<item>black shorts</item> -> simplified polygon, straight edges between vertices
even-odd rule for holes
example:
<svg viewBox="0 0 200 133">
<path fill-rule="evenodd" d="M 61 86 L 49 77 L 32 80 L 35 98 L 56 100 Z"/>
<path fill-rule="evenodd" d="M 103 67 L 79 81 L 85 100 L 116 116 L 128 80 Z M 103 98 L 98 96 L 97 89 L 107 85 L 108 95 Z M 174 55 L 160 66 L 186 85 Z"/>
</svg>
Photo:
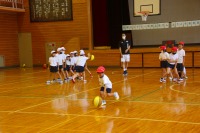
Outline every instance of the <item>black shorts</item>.
<svg viewBox="0 0 200 133">
<path fill-rule="evenodd" d="M 84 67 L 82 66 L 75 66 L 75 71 L 80 73 L 83 72 L 84 72 Z"/>
<path fill-rule="evenodd" d="M 111 90 L 111 88 L 106 88 L 106 92 L 109 93 L 111 93 L 112 88 Z M 101 86 L 100 91 L 104 91 L 104 87 L 102 87 Z"/>
<path fill-rule="evenodd" d="M 163 68 L 167 68 L 168 66 L 168 61 L 160 61 L 160 67 Z"/>
<path fill-rule="evenodd" d="M 59 69 L 62 69 L 63 67 L 63 65 L 59 65 Z"/>
<path fill-rule="evenodd" d="M 183 71 L 184 66 L 183 65 L 182 63 L 177 63 L 177 70 L 179 71 Z"/>
<path fill-rule="evenodd" d="M 175 65 L 176 64 L 171 65 L 173 64 L 168 63 L 168 68 L 174 69 Z"/>
<path fill-rule="evenodd" d="M 52 73 L 58 72 L 58 67 L 56 66 L 50 66 L 50 72 L 54 72 Z"/>
<path fill-rule="evenodd" d="M 66 71 L 70 71 L 70 65 L 65 65 L 67 66 L 63 69 Z"/>
</svg>

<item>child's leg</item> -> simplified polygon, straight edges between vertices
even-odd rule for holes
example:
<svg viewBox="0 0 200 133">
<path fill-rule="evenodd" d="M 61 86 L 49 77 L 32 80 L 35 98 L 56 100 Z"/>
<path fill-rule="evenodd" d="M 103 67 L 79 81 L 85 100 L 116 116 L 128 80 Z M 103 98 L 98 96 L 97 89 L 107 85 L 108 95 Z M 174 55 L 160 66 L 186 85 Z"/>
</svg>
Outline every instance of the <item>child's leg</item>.
<svg viewBox="0 0 200 133">
<path fill-rule="evenodd" d="M 110 97 L 113 97 L 114 96 L 117 101 L 119 98 L 118 92 L 111 93 L 112 88 L 111 90 L 111 88 L 106 88 L 107 95 Z"/>
</svg>

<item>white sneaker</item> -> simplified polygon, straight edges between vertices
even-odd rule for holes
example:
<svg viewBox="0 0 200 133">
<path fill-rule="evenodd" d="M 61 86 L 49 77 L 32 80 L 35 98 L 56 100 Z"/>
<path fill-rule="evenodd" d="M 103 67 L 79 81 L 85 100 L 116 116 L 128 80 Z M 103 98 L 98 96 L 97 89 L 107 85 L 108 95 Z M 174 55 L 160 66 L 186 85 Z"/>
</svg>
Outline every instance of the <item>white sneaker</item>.
<svg viewBox="0 0 200 133">
<path fill-rule="evenodd" d="M 114 96 L 117 101 L 119 98 L 118 92 L 114 92 Z"/>
<path fill-rule="evenodd" d="M 47 81 L 46 82 L 47 85 L 51 84 L 51 81 L 49 80 Z"/>
<path fill-rule="evenodd" d="M 61 84 L 63 84 L 63 81 L 58 82 Z"/>
<path fill-rule="evenodd" d="M 107 101 L 103 100 L 101 105 L 106 105 L 106 102 Z"/>
<path fill-rule="evenodd" d="M 177 82 L 177 78 L 173 78 L 173 81 L 176 82 Z"/>
<path fill-rule="evenodd" d="M 160 78 L 160 82 L 163 82 L 163 80 L 164 79 Z"/>
<path fill-rule="evenodd" d="M 171 77 L 169 77 L 169 79 L 171 82 L 173 78 Z"/>
<path fill-rule="evenodd" d="M 183 81 L 183 78 L 180 78 L 179 81 Z"/>
<path fill-rule="evenodd" d="M 162 82 L 166 82 L 166 80 L 164 79 L 162 79 Z"/>
</svg>

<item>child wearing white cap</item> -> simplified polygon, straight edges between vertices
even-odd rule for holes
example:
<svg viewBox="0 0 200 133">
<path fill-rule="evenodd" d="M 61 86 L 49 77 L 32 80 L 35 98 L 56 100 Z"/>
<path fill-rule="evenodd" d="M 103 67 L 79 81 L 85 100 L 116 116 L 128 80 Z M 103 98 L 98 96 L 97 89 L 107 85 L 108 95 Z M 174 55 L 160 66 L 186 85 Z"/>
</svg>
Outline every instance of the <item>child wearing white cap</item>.
<svg viewBox="0 0 200 133">
<path fill-rule="evenodd" d="M 57 73 L 60 78 L 61 79 L 62 79 L 60 73 L 58 71 L 58 58 L 56 56 L 56 51 L 51 51 L 51 57 L 49 57 L 50 68 L 50 72 L 49 81 L 48 79 L 47 84 L 50 84 L 52 82 L 50 80 L 52 76 L 52 73 L 54 75 L 53 82 L 55 82 L 56 75 Z M 62 80 L 58 82 L 62 84 L 64 82 Z"/>
<path fill-rule="evenodd" d="M 62 48 L 58 48 L 57 50 L 58 54 L 57 57 L 58 59 L 59 69 L 58 69 L 64 77 L 64 80 L 66 80 L 66 76 L 64 72 L 63 65 L 66 59 L 63 55 L 62 52 Z M 59 79 L 58 78 L 58 80 L 59 80 Z"/>
<path fill-rule="evenodd" d="M 69 79 L 69 74 L 71 65 L 70 56 L 68 53 L 66 56 L 66 58 L 64 66 L 64 70 L 66 74 L 66 78 L 68 82 Z"/>
<path fill-rule="evenodd" d="M 79 76 L 83 74 L 84 70 L 84 65 L 85 67 L 86 61 L 91 57 L 86 57 L 85 54 L 86 53 L 82 50 L 80 50 L 80 55 L 77 59 L 77 60 L 75 68 L 75 73 L 72 78 L 72 82 L 76 83 L 75 82 L 75 79 Z M 85 82 L 85 79 L 84 80 Z"/>
</svg>

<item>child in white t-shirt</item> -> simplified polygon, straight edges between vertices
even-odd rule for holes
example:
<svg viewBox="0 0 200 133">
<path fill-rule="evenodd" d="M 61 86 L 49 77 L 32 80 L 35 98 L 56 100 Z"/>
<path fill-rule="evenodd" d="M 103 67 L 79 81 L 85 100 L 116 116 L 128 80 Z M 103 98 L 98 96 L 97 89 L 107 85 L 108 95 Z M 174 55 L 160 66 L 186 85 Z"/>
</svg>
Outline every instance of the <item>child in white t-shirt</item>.
<svg viewBox="0 0 200 133">
<path fill-rule="evenodd" d="M 183 73 L 185 61 L 185 50 L 183 48 L 184 44 L 185 43 L 181 41 L 180 43 L 179 41 L 178 48 L 178 52 L 177 50 L 178 57 L 177 66 L 177 70 L 179 74 L 180 79 L 178 79 L 182 81 L 183 79 L 184 73 Z"/>
<path fill-rule="evenodd" d="M 64 70 L 64 66 L 65 58 L 63 54 L 63 49 L 62 48 L 58 48 L 57 51 L 58 53 L 56 57 L 58 58 L 59 69 L 58 69 L 61 74 L 63 75 L 64 79 L 65 80 L 66 80 L 66 76 Z M 58 80 L 59 80 L 59 79 L 58 78 Z"/>
<path fill-rule="evenodd" d="M 176 66 L 177 67 L 178 56 L 177 52 L 178 48 L 176 47 L 172 47 L 171 51 L 172 49 L 172 51 L 169 55 L 168 63 L 167 74 L 173 73 L 174 74 L 173 79 L 173 81 L 177 81 L 178 83 L 179 77 L 177 70 Z"/>
<path fill-rule="evenodd" d="M 62 79 L 60 73 L 58 71 L 58 62 L 59 62 L 57 57 L 56 56 L 56 52 L 55 51 L 51 51 L 51 55 L 53 56 L 49 57 L 50 70 L 50 74 L 49 79 L 47 82 L 47 84 L 50 84 L 51 82 L 51 80 L 50 80 L 52 76 L 53 73 L 54 79 L 53 77 L 53 82 L 57 81 L 55 80 L 56 78 L 56 73 L 60 78 L 61 79 Z M 62 84 L 64 82 L 62 80 L 58 82 Z"/>
<path fill-rule="evenodd" d="M 165 78 L 167 78 L 163 76 L 166 76 L 167 69 L 168 65 L 168 61 L 167 60 L 169 59 L 169 55 L 167 51 L 166 50 L 166 46 L 160 46 L 161 52 L 159 55 L 160 65 L 160 66 L 162 70 L 162 77 L 160 78 L 160 82 L 166 82 Z"/>
<path fill-rule="evenodd" d="M 100 87 L 101 85 L 100 91 L 100 95 L 102 99 L 102 105 L 106 105 L 106 101 L 105 100 L 106 96 L 112 97 L 113 95 L 117 101 L 119 98 L 118 92 L 111 93 L 112 89 L 112 83 L 108 77 L 104 72 L 105 72 L 105 68 L 103 66 L 99 66 L 96 71 L 98 73 L 99 81 Z"/>
</svg>

